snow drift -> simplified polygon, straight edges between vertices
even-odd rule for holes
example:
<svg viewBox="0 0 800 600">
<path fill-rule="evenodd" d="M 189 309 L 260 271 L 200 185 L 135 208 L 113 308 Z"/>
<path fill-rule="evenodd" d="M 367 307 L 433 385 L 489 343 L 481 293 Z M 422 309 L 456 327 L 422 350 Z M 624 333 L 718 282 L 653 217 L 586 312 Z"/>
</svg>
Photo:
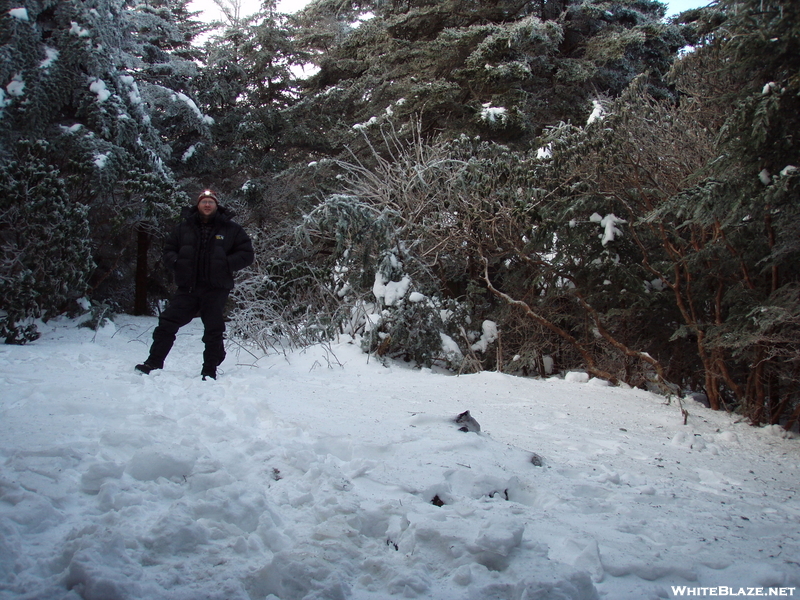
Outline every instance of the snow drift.
<svg viewBox="0 0 800 600">
<path fill-rule="evenodd" d="M 0 346 L 0 599 L 115 600 L 119 599 L 320 600 L 418 598 L 441 600 L 640 599 L 676 597 L 672 586 L 800 586 L 799 442 L 776 428 L 757 429 L 692 402 L 687 426 L 676 402 L 641 391 L 592 385 L 581 378 L 534 380 L 489 373 L 456 377 L 372 360 L 347 340 L 284 355 L 256 356 L 231 344 L 218 381 L 200 381 L 200 323 L 184 328 L 164 369 L 143 377 L 132 369 L 146 354 L 155 319 L 124 317 L 97 333 L 64 320 L 42 325 L 43 338 L 27 346 Z M 481 426 L 464 432 L 453 419 L 466 410 Z"/>
</svg>

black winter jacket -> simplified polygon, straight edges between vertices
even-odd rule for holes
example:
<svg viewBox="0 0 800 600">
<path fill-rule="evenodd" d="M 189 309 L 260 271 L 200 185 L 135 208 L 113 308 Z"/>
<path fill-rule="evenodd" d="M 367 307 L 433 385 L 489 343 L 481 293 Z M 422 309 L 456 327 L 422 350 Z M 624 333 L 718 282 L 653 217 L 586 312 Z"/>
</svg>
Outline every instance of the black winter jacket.
<svg viewBox="0 0 800 600">
<path fill-rule="evenodd" d="M 250 238 L 240 225 L 231 220 L 233 212 L 220 205 L 210 221 L 211 229 L 206 250 L 208 255 L 203 261 L 199 255 L 201 243 L 201 218 L 197 207 L 188 207 L 183 210 L 181 223 L 171 232 L 165 243 L 163 257 L 165 264 L 174 270 L 175 282 L 179 288 L 195 288 L 199 281 L 215 288 L 233 289 L 234 285 L 233 273 L 252 264 L 254 260 L 254 252 Z M 198 273 L 198 265 L 204 265 L 206 273 Z"/>
</svg>

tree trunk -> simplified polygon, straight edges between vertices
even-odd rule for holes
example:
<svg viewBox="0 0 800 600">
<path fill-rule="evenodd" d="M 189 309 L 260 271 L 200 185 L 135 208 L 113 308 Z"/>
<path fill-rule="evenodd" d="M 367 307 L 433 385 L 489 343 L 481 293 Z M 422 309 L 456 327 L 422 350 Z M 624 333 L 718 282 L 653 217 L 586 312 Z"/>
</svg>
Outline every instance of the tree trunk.
<svg viewBox="0 0 800 600">
<path fill-rule="evenodd" d="M 147 299 L 148 265 L 148 257 L 150 242 L 150 235 L 143 226 L 137 226 L 137 257 L 135 281 L 134 309 L 133 315 L 145 315 L 149 314 Z"/>
</svg>

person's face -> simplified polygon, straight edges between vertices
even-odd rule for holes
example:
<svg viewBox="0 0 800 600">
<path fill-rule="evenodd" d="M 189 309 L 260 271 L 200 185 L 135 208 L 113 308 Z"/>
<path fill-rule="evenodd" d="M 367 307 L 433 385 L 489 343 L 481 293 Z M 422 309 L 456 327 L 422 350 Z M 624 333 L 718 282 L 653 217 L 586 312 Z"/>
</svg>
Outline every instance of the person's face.
<svg viewBox="0 0 800 600">
<path fill-rule="evenodd" d="M 206 217 L 209 217 L 214 214 L 217 210 L 217 203 L 213 199 L 209 198 L 202 198 L 198 203 L 198 209 L 201 214 Z"/>
</svg>

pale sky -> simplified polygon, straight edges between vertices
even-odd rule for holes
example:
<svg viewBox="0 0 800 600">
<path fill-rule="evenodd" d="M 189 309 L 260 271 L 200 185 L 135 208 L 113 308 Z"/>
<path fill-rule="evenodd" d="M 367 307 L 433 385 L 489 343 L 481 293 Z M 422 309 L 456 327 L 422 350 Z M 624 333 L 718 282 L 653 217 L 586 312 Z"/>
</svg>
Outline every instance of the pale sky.
<svg viewBox="0 0 800 600">
<path fill-rule="evenodd" d="M 704 6 L 710 3 L 712 0 L 668 0 L 666 3 L 668 7 L 668 15 L 676 14 L 688 9 Z M 195 10 L 201 10 L 205 12 L 209 15 L 209 20 L 216 18 L 221 18 L 221 13 L 212 0 L 194 0 L 189 7 Z M 279 12 L 288 13 L 292 13 L 297 11 L 307 4 L 309 0 L 279 0 L 277 7 Z M 261 0 L 243 0 L 243 16 L 251 14 L 257 11 L 261 5 Z"/>
<path fill-rule="evenodd" d="M 204 11 L 208 16 L 208 20 L 221 19 L 222 13 L 212 0 L 194 0 L 190 5 L 190 9 Z M 287 13 L 293 13 L 300 9 L 308 3 L 308 0 L 279 0 L 277 6 L 278 12 Z M 261 0 L 242 0 L 242 16 L 250 15 L 258 10 L 261 5 Z"/>
<path fill-rule="evenodd" d="M 689 9 L 703 7 L 711 3 L 711 0 L 670 0 L 664 3 L 666 3 L 668 7 L 667 15 L 674 15 Z"/>
</svg>

